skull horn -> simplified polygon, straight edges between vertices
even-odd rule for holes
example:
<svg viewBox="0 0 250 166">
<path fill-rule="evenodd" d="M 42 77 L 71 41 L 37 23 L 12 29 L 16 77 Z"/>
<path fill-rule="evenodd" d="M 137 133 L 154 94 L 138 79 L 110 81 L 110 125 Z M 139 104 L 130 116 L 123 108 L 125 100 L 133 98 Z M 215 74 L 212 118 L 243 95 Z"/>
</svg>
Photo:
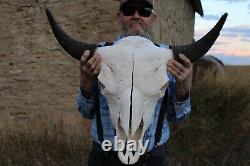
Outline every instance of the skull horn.
<svg viewBox="0 0 250 166">
<path fill-rule="evenodd" d="M 74 58 L 78 60 L 80 60 L 82 55 L 85 50 L 90 50 L 90 55 L 93 55 L 94 51 L 96 50 L 97 46 L 96 44 L 89 44 L 78 41 L 72 38 L 62 30 L 62 29 L 56 22 L 53 16 L 49 10 L 47 8 L 46 10 L 46 14 L 55 37 L 66 52 L 68 53 Z"/>
<path fill-rule="evenodd" d="M 178 55 L 181 53 L 187 56 L 190 61 L 193 62 L 197 61 L 197 60 L 208 52 L 208 51 L 212 46 L 218 37 L 223 26 L 225 22 L 228 15 L 227 13 L 226 13 L 222 15 L 220 19 L 217 23 L 206 35 L 196 42 L 193 43 L 188 45 L 180 46 L 170 46 L 170 47 L 173 51 L 174 56 L 178 61 Z"/>
</svg>

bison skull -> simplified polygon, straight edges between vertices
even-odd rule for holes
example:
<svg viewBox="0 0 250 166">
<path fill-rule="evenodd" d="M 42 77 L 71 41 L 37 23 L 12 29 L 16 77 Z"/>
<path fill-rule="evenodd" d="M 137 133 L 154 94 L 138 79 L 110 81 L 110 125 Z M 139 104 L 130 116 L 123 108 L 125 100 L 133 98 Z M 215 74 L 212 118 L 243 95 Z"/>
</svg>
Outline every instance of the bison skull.
<svg viewBox="0 0 250 166">
<path fill-rule="evenodd" d="M 137 140 L 142 140 L 145 132 L 148 128 L 151 122 L 157 101 L 164 95 L 168 82 L 166 67 L 166 63 L 168 59 L 173 58 L 172 50 L 155 46 L 151 41 L 141 37 L 135 36 L 131 36 L 119 40 L 115 45 L 111 46 L 98 48 L 97 51 L 102 57 L 101 70 L 98 77 L 101 87 L 101 93 L 107 98 L 111 119 L 114 127 L 115 127 L 118 138 L 119 139 L 125 142 L 132 140 L 139 141 Z M 133 164 L 139 159 L 140 147 L 136 145 L 137 149 L 135 153 L 127 151 L 123 155 L 123 152 L 118 152 L 121 161 L 126 164 Z"/>
<path fill-rule="evenodd" d="M 90 44 L 78 41 L 69 36 L 56 22 L 48 9 L 46 9 L 46 13 L 53 32 L 59 42 L 66 52 L 76 59 L 80 60 L 83 52 L 86 50 L 90 50 L 92 56 L 96 50 L 102 57 L 101 71 L 98 78 L 101 85 L 101 93 L 106 96 L 109 107 L 112 122 L 117 132 L 118 139 L 125 141 L 136 140 L 143 139 L 144 134 L 150 123 L 157 100 L 163 96 L 168 83 L 166 65 L 167 60 L 174 57 L 177 61 L 179 53 L 185 54 L 190 61 L 194 62 L 204 55 L 211 48 L 218 36 L 227 18 L 227 13 L 223 15 L 217 23 L 206 35 L 196 42 L 186 45 L 177 46 L 173 45 L 168 49 L 156 47 L 151 41 L 140 37 L 128 37 L 120 40 L 112 46 L 100 47 L 96 44 Z M 138 160 L 140 148 L 139 147 L 135 153 L 131 152 L 118 152 L 118 155 L 122 162 L 132 164 Z"/>
</svg>

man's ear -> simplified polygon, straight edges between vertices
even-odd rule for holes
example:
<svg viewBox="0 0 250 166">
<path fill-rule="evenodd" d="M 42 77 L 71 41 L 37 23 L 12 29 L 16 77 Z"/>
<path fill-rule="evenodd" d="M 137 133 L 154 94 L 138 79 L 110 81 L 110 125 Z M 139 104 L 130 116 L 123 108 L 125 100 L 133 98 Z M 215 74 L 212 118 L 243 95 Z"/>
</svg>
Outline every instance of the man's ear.
<svg viewBox="0 0 250 166">
<path fill-rule="evenodd" d="M 118 22 L 120 22 L 121 16 L 120 12 L 117 12 L 117 18 Z"/>
<path fill-rule="evenodd" d="M 152 17 L 154 24 L 157 20 L 157 17 L 155 13 Z"/>
<path fill-rule="evenodd" d="M 155 25 L 157 20 L 157 16 L 154 14 L 153 16 L 152 14 L 151 21 L 152 19 L 152 24 Z"/>
<path fill-rule="evenodd" d="M 121 23 L 122 16 L 120 12 L 117 13 L 117 18 L 116 16 L 118 23 Z"/>
</svg>

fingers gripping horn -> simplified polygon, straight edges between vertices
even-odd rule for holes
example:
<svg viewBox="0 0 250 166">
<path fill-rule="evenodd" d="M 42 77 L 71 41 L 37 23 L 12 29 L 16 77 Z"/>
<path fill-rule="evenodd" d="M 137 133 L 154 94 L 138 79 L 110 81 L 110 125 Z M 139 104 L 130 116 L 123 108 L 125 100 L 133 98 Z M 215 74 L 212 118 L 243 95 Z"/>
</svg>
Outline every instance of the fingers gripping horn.
<svg viewBox="0 0 250 166">
<path fill-rule="evenodd" d="M 90 55 L 93 55 L 94 51 L 96 50 L 97 46 L 96 44 L 89 44 L 82 42 L 76 40 L 71 37 L 63 31 L 61 27 L 57 24 L 53 16 L 49 10 L 47 8 L 46 10 L 46 14 L 50 25 L 54 35 L 58 41 L 65 51 L 69 54 L 74 58 L 78 60 L 80 60 L 82 55 L 85 50 L 90 50 Z"/>
<path fill-rule="evenodd" d="M 178 46 L 170 46 L 173 51 L 174 56 L 178 61 L 178 55 L 181 53 L 187 56 L 191 62 L 197 61 L 197 60 L 208 52 L 208 51 L 212 46 L 218 37 L 223 26 L 226 20 L 228 14 L 226 12 L 220 19 L 214 27 L 203 37 L 199 40 L 193 43 L 188 45 Z"/>
</svg>

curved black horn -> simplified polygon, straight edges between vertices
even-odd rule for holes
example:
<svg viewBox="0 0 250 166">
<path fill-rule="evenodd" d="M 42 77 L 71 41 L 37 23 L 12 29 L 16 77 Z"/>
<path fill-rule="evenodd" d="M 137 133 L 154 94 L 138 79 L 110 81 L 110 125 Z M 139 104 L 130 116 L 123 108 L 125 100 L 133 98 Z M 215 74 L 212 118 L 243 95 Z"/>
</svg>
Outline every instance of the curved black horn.
<svg viewBox="0 0 250 166">
<path fill-rule="evenodd" d="M 208 51 L 212 46 L 218 37 L 223 26 L 225 22 L 228 15 L 226 12 L 220 19 L 217 23 L 206 35 L 196 42 L 193 43 L 188 45 L 180 46 L 170 46 L 171 49 L 173 49 L 174 59 L 175 57 L 178 61 L 178 55 L 181 53 L 185 55 L 189 58 L 191 62 L 193 62 L 197 60 L 208 52 Z"/>
<path fill-rule="evenodd" d="M 46 14 L 49 21 L 49 23 L 54 34 L 54 35 L 58 41 L 65 51 L 69 54 L 74 58 L 78 60 L 80 60 L 82 55 L 85 50 L 90 50 L 90 55 L 93 55 L 94 51 L 96 50 L 97 46 L 96 44 L 89 44 L 78 41 L 74 39 L 64 32 L 61 27 L 57 24 L 53 16 L 49 10 L 47 8 L 46 10 Z"/>
</svg>

